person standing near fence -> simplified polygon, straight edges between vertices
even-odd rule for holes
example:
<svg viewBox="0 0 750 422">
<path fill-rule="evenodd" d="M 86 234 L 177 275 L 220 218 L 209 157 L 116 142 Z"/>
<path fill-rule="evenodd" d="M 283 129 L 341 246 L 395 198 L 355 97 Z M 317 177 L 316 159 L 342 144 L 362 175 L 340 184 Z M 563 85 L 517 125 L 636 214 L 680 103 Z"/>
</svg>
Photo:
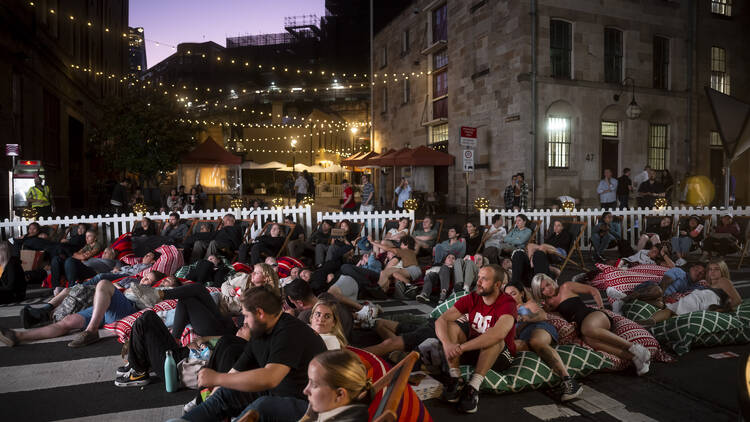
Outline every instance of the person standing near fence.
<svg viewBox="0 0 750 422">
<path fill-rule="evenodd" d="M 370 212 L 374 211 L 374 206 L 373 202 L 375 190 L 373 184 L 369 180 L 368 175 L 362 175 L 362 182 L 361 199 L 360 212 Z"/>
<path fill-rule="evenodd" d="M 622 175 L 617 180 L 617 188 L 616 192 L 619 205 L 620 209 L 624 209 L 628 208 L 629 204 L 629 193 L 633 190 L 632 183 L 630 176 L 630 168 L 625 168 Z"/>
<path fill-rule="evenodd" d="M 48 185 L 42 183 L 42 179 L 40 175 L 37 174 L 34 178 L 34 185 L 28 191 L 26 195 L 27 202 L 32 209 L 36 210 L 39 217 L 51 217 L 53 204 L 50 189 Z"/>
<path fill-rule="evenodd" d="M 402 209 L 405 201 L 411 197 L 412 189 L 407 179 L 402 176 L 400 185 L 395 189 L 396 200 L 396 204 L 397 208 Z"/>
<path fill-rule="evenodd" d="M 617 179 L 612 178 L 612 173 L 610 169 L 604 169 L 604 179 L 601 180 L 597 188 L 597 192 L 599 195 L 601 209 L 613 209 L 617 207 L 616 194 L 618 183 Z"/>
<path fill-rule="evenodd" d="M 296 192 L 296 201 L 295 205 L 299 205 L 303 198 L 308 194 L 308 190 L 309 186 L 308 182 L 302 173 L 300 173 L 295 181 L 294 188 Z"/>
<path fill-rule="evenodd" d="M 353 189 L 345 178 L 342 183 L 343 191 L 343 202 L 341 207 L 343 211 L 347 212 L 348 211 L 354 211 L 356 208 L 356 203 L 354 197 L 354 193 Z"/>
</svg>

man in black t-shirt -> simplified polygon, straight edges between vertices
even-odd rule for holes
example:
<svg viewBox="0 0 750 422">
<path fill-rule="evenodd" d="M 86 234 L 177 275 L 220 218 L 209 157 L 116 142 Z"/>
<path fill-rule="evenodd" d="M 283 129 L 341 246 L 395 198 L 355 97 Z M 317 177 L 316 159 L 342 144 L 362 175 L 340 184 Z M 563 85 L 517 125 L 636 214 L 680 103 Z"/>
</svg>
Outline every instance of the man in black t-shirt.
<svg viewBox="0 0 750 422">
<path fill-rule="evenodd" d="M 631 172 L 629 168 L 624 168 L 623 175 L 618 178 L 618 183 L 616 193 L 619 204 L 620 210 L 628 208 L 629 204 L 629 193 L 633 190 L 632 183 L 630 176 L 630 172 Z"/>
<path fill-rule="evenodd" d="M 648 169 L 649 179 L 645 182 L 641 183 L 638 190 L 639 195 L 638 200 L 638 206 L 642 208 L 653 208 L 656 200 L 658 197 L 665 198 L 665 190 L 662 184 L 655 180 L 655 173 L 653 169 Z"/>
<path fill-rule="evenodd" d="M 251 331 L 251 339 L 230 372 L 225 374 L 208 369 L 200 370 L 197 383 L 202 387 L 220 387 L 205 401 L 181 417 L 189 421 L 212 421 L 235 417 L 250 410 L 255 410 L 269 419 L 297 420 L 303 416 L 308 406 L 303 391 L 308 381 L 307 372 L 308 365 L 314 356 L 326 350 L 323 340 L 308 326 L 296 318 L 282 311 L 281 298 L 266 286 L 252 288 L 245 293 L 242 312 Z"/>
</svg>

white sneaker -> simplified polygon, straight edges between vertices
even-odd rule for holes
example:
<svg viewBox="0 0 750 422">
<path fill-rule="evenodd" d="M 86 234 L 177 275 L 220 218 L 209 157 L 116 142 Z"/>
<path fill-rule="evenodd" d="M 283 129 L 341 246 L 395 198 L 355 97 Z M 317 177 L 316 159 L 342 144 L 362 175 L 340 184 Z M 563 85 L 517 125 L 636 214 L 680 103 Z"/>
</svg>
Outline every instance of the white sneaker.
<svg viewBox="0 0 750 422">
<path fill-rule="evenodd" d="M 183 414 L 185 414 L 192 410 L 194 408 L 198 406 L 196 397 L 194 399 L 187 403 L 183 406 Z"/>
<path fill-rule="evenodd" d="M 647 365 L 650 363 L 651 355 L 650 351 L 642 345 L 638 343 L 633 343 L 631 347 L 627 350 L 631 353 L 639 359 L 639 360 Z"/>
<path fill-rule="evenodd" d="M 683 266 L 688 262 L 684 259 L 682 258 L 678 258 L 674 263 L 675 265 L 679 267 Z"/>
<path fill-rule="evenodd" d="M 612 312 L 618 315 L 622 315 L 622 310 L 624 306 L 625 302 L 621 299 L 616 299 L 612 304 Z"/>
<path fill-rule="evenodd" d="M 650 366 L 650 362 L 644 362 L 640 360 L 637 356 L 634 356 L 632 360 L 636 368 L 636 372 L 638 376 L 641 376 L 649 372 Z"/>
<path fill-rule="evenodd" d="M 627 295 L 624 293 L 618 290 L 613 287 L 609 287 L 606 289 L 606 293 L 607 297 L 616 300 L 620 300 L 624 299 Z"/>
</svg>

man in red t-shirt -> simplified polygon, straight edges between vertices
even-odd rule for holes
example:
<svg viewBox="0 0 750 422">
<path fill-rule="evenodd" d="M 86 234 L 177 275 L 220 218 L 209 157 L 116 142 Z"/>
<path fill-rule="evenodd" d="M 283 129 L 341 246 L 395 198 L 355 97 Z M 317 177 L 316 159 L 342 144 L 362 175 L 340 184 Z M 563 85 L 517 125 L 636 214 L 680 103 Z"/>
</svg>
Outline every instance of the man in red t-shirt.
<svg viewBox="0 0 750 422">
<path fill-rule="evenodd" d="M 443 399 L 451 403 L 459 402 L 459 410 L 468 413 L 476 412 L 478 404 L 478 390 L 489 368 L 499 373 L 511 366 L 515 352 L 514 338 L 515 334 L 516 306 L 514 299 L 503 292 L 502 285 L 508 282 L 508 275 L 500 266 L 492 264 L 479 269 L 476 291 L 461 298 L 435 322 L 436 333 L 443 346 L 450 370 L 450 381 L 443 390 Z M 468 383 L 463 380 L 459 367 L 461 363 L 475 366 L 475 370 Z M 464 315 L 468 315 L 468 324 L 462 324 L 457 321 Z"/>
<path fill-rule="evenodd" d="M 356 209 L 356 203 L 354 199 L 354 194 L 353 190 L 351 186 L 345 178 L 342 183 L 343 183 L 343 196 L 344 198 L 342 206 L 342 211 L 350 211 Z"/>
</svg>

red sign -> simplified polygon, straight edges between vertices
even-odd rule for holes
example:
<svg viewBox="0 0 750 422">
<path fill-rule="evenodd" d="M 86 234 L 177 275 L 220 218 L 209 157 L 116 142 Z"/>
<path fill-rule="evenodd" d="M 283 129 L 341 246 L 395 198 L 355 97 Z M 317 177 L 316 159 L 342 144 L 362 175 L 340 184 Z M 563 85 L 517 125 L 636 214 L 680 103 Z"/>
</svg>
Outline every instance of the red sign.
<svg viewBox="0 0 750 422">
<path fill-rule="evenodd" d="M 471 147 L 475 147 L 477 144 L 477 128 L 473 127 L 468 127 L 462 126 L 460 129 L 460 135 L 459 144 L 463 146 Z"/>
</svg>

